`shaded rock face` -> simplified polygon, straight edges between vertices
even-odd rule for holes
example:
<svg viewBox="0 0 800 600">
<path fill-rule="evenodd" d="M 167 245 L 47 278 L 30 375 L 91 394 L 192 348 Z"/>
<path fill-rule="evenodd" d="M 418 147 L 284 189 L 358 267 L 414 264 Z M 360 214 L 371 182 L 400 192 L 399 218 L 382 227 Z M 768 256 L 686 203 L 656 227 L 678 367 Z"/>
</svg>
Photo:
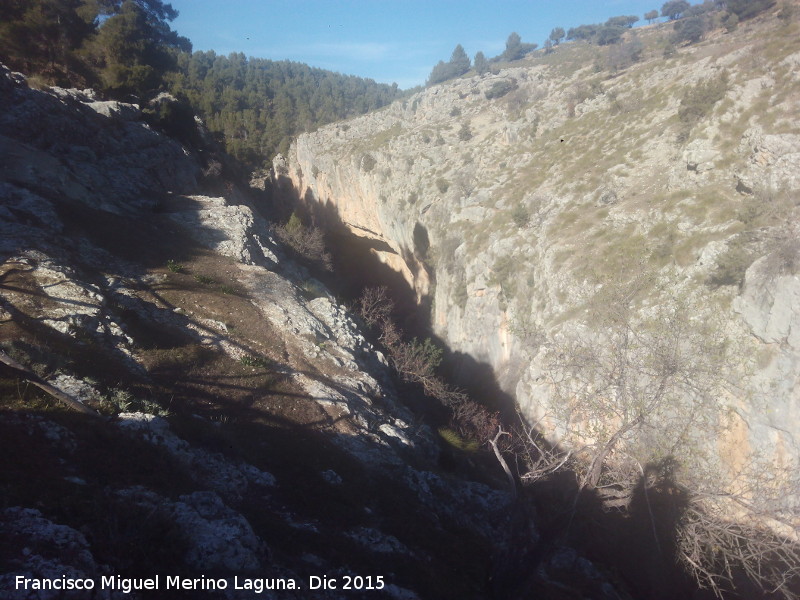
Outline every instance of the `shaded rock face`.
<svg viewBox="0 0 800 600">
<path fill-rule="evenodd" d="M 800 455 L 800 405 L 797 397 L 797 269 L 763 285 L 754 283 L 758 262 L 749 269 L 742 293 L 735 284 L 717 285 L 715 277 L 744 240 L 747 259 L 735 268 L 742 281 L 751 261 L 771 251 L 771 244 L 792 235 L 800 183 L 800 143 L 795 124 L 800 78 L 795 68 L 798 44 L 786 36 L 779 51 L 765 48 L 764 40 L 787 35 L 776 20 L 767 19 L 718 45 L 713 40 L 681 51 L 680 61 L 652 54 L 620 74 L 591 68 L 580 45 L 562 46 L 553 57 L 481 76 L 469 77 L 435 86 L 372 114 L 302 135 L 273 167 L 278 186 L 314 208 L 322 218 L 372 242 L 372 252 L 407 281 L 419 298 L 430 301 L 432 329 L 454 351 L 491 366 L 502 389 L 513 395 L 531 422 L 549 423 L 551 439 L 562 440 L 565 423 L 558 423 L 546 360 L 547 352 L 563 343 L 563 333 L 592 332 L 591 303 L 619 282 L 644 273 L 651 282 L 639 298 L 636 319 L 660 318 L 659 309 L 678 298 L 691 304 L 695 322 L 719 322 L 715 336 L 733 347 L 730 375 L 739 391 L 723 393 L 715 433 L 700 442 L 733 471 L 757 455 L 763 464 L 796 464 Z M 682 123 L 677 115 L 699 81 L 727 80 L 725 94 L 696 121 Z M 491 91 L 504 81 L 511 90 L 497 99 Z M 742 417 L 741 428 L 725 420 L 730 410 Z M 417 232 L 424 230 L 427 243 L 422 261 Z M 770 410 L 758 399 L 770 388 Z M 786 426 L 779 428 L 771 412 L 779 412 Z"/>
</svg>

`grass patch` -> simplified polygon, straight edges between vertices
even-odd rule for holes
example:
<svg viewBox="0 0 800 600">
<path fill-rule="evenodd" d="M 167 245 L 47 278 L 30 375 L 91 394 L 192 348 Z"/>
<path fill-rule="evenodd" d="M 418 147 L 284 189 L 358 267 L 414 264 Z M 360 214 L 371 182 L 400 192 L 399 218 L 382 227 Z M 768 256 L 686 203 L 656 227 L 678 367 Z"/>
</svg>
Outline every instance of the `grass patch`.
<svg viewBox="0 0 800 600">
<path fill-rule="evenodd" d="M 151 349 L 141 352 L 144 365 L 148 371 L 181 371 L 185 372 L 208 362 L 215 356 L 216 352 L 212 349 L 198 343 L 170 348 Z"/>
<path fill-rule="evenodd" d="M 244 366 L 256 368 L 267 368 L 269 364 L 267 360 L 262 357 L 248 355 L 244 355 L 240 357 L 239 362 Z"/>
<path fill-rule="evenodd" d="M 162 417 L 167 417 L 172 414 L 169 407 L 165 407 L 155 401 L 142 397 L 138 397 L 129 391 L 123 389 L 113 388 L 108 391 L 105 397 L 100 403 L 99 409 L 101 413 L 108 415 L 114 415 L 125 412 L 140 412 Z"/>
<path fill-rule="evenodd" d="M 450 446 L 461 451 L 473 453 L 478 451 L 480 447 L 479 443 L 474 440 L 468 440 L 461 437 L 458 433 L 451 429 L 447 428 L 439 428 L 438 431 L 440 437 Z"/>
<path fill-rule="evenodd" d="M 167 261 L 166 267 L 169 271 L 173 273 L 181 273 L 185 272 L 185 266 L 171 259 Z"/>
</svg>

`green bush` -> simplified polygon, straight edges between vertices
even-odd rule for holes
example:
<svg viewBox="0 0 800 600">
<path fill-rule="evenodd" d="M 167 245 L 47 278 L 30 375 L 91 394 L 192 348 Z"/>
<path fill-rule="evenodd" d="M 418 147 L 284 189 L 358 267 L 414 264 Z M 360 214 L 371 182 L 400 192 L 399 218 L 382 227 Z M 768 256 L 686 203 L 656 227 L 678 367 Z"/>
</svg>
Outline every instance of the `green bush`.
<svg viewBox="0 0 800 600">
<path fill-rule="evenodd" d="M 794 8 L 791 3 L 787 0 L 783 4 L 778 14 L 778 18 L 785 23 L 789 23 L 794 15 Z"/>
<path fill-rule="evenodd" d="M 775 0 L 727 0 L 726 5 L 730 12 L 737 15 L 740 20 L 751 18 L 775 5 Z"/>
<path fill-rule="evenodd" d="M 674 41 L 678 43 L 685 41 L 690 44 L 699 42 L 703 37 L 707 28 L 707 23 L 705 17 L 701 16 L 694 16 L 676 22 L 674 26 Z"/>
<path fill-rule="evenodd" d="M 455 282 L 452 295 L 453 302 L 463 310 L 466 306 L 469 296 L 467 285 L 463 275 Z"/>
<path fill-rule="evenodd" d="M 160 96 L 156 101 L 152 101 L 148 107 L 142 110 L 143 119 L 149 124 L 186 145 L 196 147 L 202 145 L 202 138 L 199 132 L 192 106 L 186 99 L 177 99 L 170 97 L 165 98 Z"/>
<path fill-rule="evenodd" d="M 724 97 L 728 87 L 728 72 L 724 72 L 715 78 L 710 78 L 695 85 L 686 90 L 680 103 L 678 114 L 679 120 L 685 125 L 689 127 L 693 126 L 711 112 L 716 103 Z"/>
<path fill-rule="evenodd" d="M 489 100 L 499 98 L 518 88 L 518 86 L 515 80 L 500 80 L 502 81 L 495 82 L 490 89 L 485 92 L 485 97 Z"/>
<path fill-rule="evenodd" d="M 766 261 L 764 273 L 769 277 L 776 277 L 794 275 L 800 272 L 800 240 L 791 236 L 775 244 Z"/>
<path fill-rule="evenodd" d="M 499 286 L 502 293 L 506 300 L 512 298 L 516 291 L 517 273 L 519 266 L 517 259 L 510 255 L 505 255 L 496 259 L 492 267 L 492 272 L 486 282 L 491 286 Z"/>
<path fill-rule="evenodd" d="M 170 272 L 177 273 L 181 273 L 185 271 L 185 267 L 181 264 L 171 259 L 167 261 L 167 268 Z"/>
<path fill-rule="evenodd" d="M 727 32 L 733 32 L 738 28 L 739 20 L 738 15 L 731 13 L 728 17 L 724 19 L 723 23 L 726 28 Z"/>
<path fill-rule="evenodd" d="M 598 28 L 595 40 L 598 45 L 610 45 L 615 44 L 620 41 L 627 28 L 618 26 L 603 25 Z"/>
<path fill-rule="evenodd" d="M 730 286 L 734 285 L 740 288 L 743 284 L 746 272 L 755 259 L 754 253 L 747 246 L 744 237 L 738 235 L 729 244 L 727 250 L 720 254 L 717 258 L 717 263 L 714 271 L 710 276 L 708 282 L 713 286 Z"/>
<path fill-rule="evenodd" d="M 426 338 L 420 342 L 417 338 L 413 338 L 409 345 L 410 351 L 412 354 L 420 357 L 422 362 L 429 367 L 431 372 L 439 367 L 443 359 L 443 350 L 430 338 Z"/>
<path fill-rule="evenodd" d="M 436 181 L 436 186 L 440 193 L 444 194 L 448 191 L 450 184 L 448 180 L 442 177 L 438 177 Z"/>
<path fill-rule="evenodd" d="M 130 392 L 122 389 L 112 388 L 108 392 L 100 404 L 100 411 L 105 414 L 117 414 L 127 412 L 139 412 L 164 417 L 172 416 L 170 410 L 151 400 L 147 399 L 138 399 Z"/>
<path fill-rule="evenodd" d="M 260 357 L 248 355 L 244 355 L 240 357 L 240 363 L 244 366 L 252 367 L 257 368 L 264 368 L 268 366 L 266 359 Z"/>
<path fill-rule="evenodd" d="M 520 203 L 515 206 L 511 214 L 513 222 L 518 226 L 516 227 L 522 228 L 528 225 L 530 221 L 530 213 L 525 205 Z"/>
</svg>

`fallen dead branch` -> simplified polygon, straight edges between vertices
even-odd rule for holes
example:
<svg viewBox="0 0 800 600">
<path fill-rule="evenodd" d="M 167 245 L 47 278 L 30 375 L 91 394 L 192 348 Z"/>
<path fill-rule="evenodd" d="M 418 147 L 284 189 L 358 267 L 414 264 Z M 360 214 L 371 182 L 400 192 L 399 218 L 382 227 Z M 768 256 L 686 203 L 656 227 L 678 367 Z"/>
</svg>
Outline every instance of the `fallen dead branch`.
<svg viewBox="0 0 800 600">
<path fill-rule="evenodd" d="M 77 400 L 50 384 L 18 362 L 13 359 L 4 352 L 0 352 L 0 362 L 11 368 L 28 381 L 46 393 L 60 402 L 79 412 L 96 417 L 101 416 L 97 412 L 86 406 Z"/>
</svg>

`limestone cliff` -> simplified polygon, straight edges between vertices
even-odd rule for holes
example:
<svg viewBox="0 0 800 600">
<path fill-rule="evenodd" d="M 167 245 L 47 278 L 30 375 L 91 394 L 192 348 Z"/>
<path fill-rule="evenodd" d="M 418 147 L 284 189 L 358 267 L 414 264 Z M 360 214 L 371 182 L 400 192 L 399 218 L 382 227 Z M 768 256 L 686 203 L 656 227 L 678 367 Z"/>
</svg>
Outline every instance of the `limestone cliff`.
<svg viewBox="0 0 800 600">
<path fill-rule="evenodd" d="M 436 85 L 377 112 L 300 136 L 274 167 L 280 185 L 318 208 L 319 217 L 340 221 L 354 234 L 372 241 L 373 252 L 404 277 L 420 298 L 431 297 L 433 330 L 454 350 L 491 365 L 503 389 L 514 395 L 530 421 L 543 424 L 552 440 L 569 440 L 550 374 L 566 339 L 604 335 L 593 330 L 593 315 L 605 296 L 640 274 L 647 282 L 636 298 L 636 321 L 659 320 L 678 302 L 689 309 L 689 330 L 713 324 L 707 336 L 727 342 L 726 374 L 717 394 L 713 429 L 698 430 L 701 445 L 717 454 L 730 474 L 752 464 L 786 466 L 800 459 L 800 354 L 796 343 L 798 259 L 797 200 L 800 189 L 800 39 L 797 22 L 785 23 L 769 12 L 731 32 L 713 31 L 703 42 L 666 53 L 667 26 L 644 27 L 637 33 L 645 48 L 641 61 L 620 67 L 595 46 L 568 43 L 501 70 Z M 591 422 L 587 420 L 582 442 L 592 443 Z"/>
</svg>

